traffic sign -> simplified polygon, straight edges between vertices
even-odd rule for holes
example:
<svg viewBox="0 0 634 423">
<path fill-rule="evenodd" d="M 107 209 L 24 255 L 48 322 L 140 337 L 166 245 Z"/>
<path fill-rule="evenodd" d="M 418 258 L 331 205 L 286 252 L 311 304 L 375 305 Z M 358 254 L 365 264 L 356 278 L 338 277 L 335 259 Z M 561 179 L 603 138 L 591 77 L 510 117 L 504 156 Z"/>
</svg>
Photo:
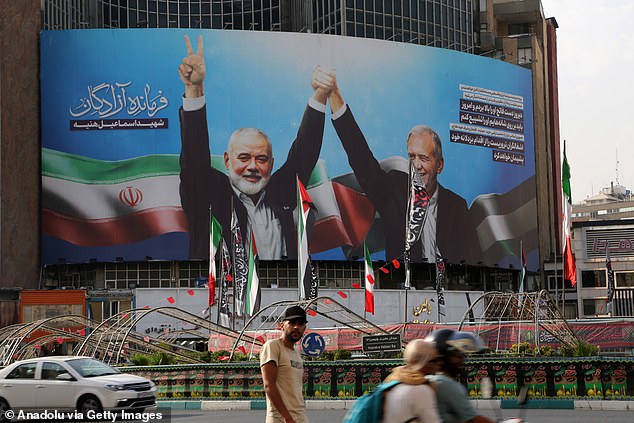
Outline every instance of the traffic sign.
<svg viewBox="0 0 634 423">
<path fill-rule="evenodd" d="M 305 355 L 312 357 L 316 357 L 322 354 L 325 348 L 325 342 L 322 336 L 317 333 L 310 333 L 303 337 L 301 345 Z"/>
</svg>

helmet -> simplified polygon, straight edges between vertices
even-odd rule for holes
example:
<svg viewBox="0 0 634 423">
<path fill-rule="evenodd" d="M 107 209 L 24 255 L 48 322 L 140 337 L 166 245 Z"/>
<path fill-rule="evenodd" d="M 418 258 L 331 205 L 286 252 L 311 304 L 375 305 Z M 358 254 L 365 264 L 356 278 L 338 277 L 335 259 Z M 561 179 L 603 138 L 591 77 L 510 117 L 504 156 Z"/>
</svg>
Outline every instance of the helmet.
<svg viewBox="0 0 634 423">
<path fill-rule="evenodd" d="M 483 342 L 481 338 L 471 333 L 467 332 L 463 332 L 459 331 L 454 333 L 447 341 L 447 344 L 463 353 L 477 353 L 482 351 L 485 347 Z"/>
<path fill-rule="evenodd" d="M 440 355 L 446 356 L 457 352 L 464 353 L 473 353 L 482 351 L 484 348 L 484 343 L 479 337 L 467 332 L 458 331 L 458 332 L 451 329 L 440 329 L 429 334 L 425 339 L 425 341 L 434 342 Z"/>
</svg>

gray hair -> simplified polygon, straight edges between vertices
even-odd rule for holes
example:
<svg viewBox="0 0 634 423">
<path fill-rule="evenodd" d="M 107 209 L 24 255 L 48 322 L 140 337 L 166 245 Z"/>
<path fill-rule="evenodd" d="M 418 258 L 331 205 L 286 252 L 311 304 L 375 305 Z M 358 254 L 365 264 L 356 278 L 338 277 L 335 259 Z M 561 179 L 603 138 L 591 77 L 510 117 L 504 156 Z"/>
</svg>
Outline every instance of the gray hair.
<svg viewBox="0 0 634 423">
<path fill-rule="evenodd" d="M 409 132 L 407 138 L 407 142 L 409 142 L 410 137 L 414 135 L 418 135 L 429 134 L 434 142 L 434 156 L 436 160 L 443 160 L 442 145 L 441 140 L 439 136 L 430 126 L 424 125 L 417 125 L 412 128 Z"/>
<path fill-rule="evenodd" d="M 227 149 L 228 152 L 231 151 L 242 135 L 259 135 L 263 137 L 266 141 L 269 151 L 272 158 L 272 146 L 271 142 L 269 138 L 262 130 L 255 128 L 250 128 L 240 128 L 234 131 L 231 136 L 228 142 Z"/>
</svg>

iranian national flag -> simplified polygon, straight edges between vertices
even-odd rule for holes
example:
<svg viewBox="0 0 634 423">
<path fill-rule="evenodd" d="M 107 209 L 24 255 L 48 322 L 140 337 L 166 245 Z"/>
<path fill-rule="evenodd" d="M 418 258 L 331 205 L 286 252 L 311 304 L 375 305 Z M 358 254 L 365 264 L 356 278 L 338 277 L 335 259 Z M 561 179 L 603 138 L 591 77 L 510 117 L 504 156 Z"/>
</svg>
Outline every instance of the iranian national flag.
<svg viewBox="0 0 634 423">
<path fill-rule="evenodd" d="M 256 243 L 254 238 L 253 231 L 251 231 L 249 240 L 248 265 L 248 270 L 247 295 L 245 307 L 245 313 L 250 316 L 252 316 L 260 309 L 260 303 L 261 293 L 258 275 L 257 274 L 256 262 L 257 258 L 257 250 Z"/>
<path fill-rule="evenodd" d="M 187 221 L 182 209 L 179 194 L 179 155 L 154 155 L 116 161 L 104 161 L 44 148 L 42 154 L 42 233 L 74 245 L 89 247 L 103 247 L 140 242 L 152 237 L 175 232 L 187 232 Z"/>
<path fill-rule="evenodd" d="M 564 280 L 570 280 L 572 286 L 575 286 L 576 282 L 576 266 L 572 252 L 571 237 L 571 228 L 572 224 L 571 219 L 572 205 L 570 179 L 570 167 L 566 158 L 565 140 L 564 142 L 564 146 L 562 170 L 562 197 L 563 217 L 562 222 L 563 226 L 562 230 L 563 238 L 563 244 Z"/>
<path fill-rule="evenodd" d="M 373 268 L 370 252 L 364 242 L 365 269 L 365 311 L 368 313 L 374 314 L 374 284 L 375 282 Z"/>
<path fill-rule="evenodd" d="M 309 299 L 312 282 L 312 273 L 310 267 L 310 261 L 307 234 L 307 224 L 312 205 L 312 201 L 301 181 L 297 178 L 298 219 L 298 226 L 297 230 L 298 240 L 298 276 L 299 298 L 301 300 Z"/>
<path fill-rule="evenodd" d="M 209 294 L 208 305 L 213 306 L 216 301 L 215 297 L 216 279 L 216 268 L 215 257 L 219 247 L 222 236 L 222 228 L 217 219 L 210 213 L 210 246 L 209 265 L 208 286 Z"/>
</svg>

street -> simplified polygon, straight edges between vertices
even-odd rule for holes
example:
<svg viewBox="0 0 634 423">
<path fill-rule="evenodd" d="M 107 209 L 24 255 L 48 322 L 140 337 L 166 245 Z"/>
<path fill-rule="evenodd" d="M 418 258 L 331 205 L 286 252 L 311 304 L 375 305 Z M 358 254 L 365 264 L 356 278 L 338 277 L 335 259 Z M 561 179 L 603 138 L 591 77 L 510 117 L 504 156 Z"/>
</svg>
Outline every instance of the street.
<svg viewBox="0 0 634 423">
<path fill-rule="evenodd" d="M 599 421 L 614 423 L 631 423 L 634 419 L 631 411 L 601 411 L 579 410 L 538 410 L 532 409 L 526 411 L 523 415 L 527 423 L 595 423 Z M 239 411 L 220 411 L 176 410 L 172 413 L 171 422 L 162 423 L 260 423 L 264 422 L 265 410 Z M 310 423 L 334 423 L 341 422 L 345 416 L 346 410 L 308 410 L 308 419 Z M 482 414 L 494 419 L 516 417 L 520 415 L 518 410 L 501 410 L 502 414 L 497 414 L 492 410 L 482 410 Z"/>
</svg>

